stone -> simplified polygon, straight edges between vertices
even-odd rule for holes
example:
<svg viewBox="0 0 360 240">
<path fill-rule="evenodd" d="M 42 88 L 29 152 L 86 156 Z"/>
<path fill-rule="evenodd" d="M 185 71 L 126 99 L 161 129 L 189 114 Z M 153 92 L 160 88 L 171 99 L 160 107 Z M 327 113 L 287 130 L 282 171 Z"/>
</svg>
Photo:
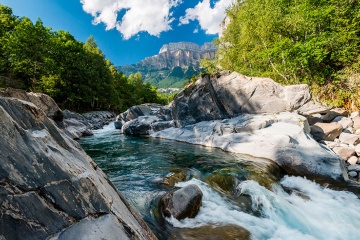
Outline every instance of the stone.
<svg viewBox="0 0 360 240">
<path fill-rule="evenodd" d="M 325 178 L 342 179 L 342 166 L 340 157 L 336 155 L 326 148 L 319 145 L 309 134 L 306 118 L 295 113 L 282 113 L 278 114 L 243 114 L 237 117 L 231 119 L 208 121 L 201 122 L 181 128 L 170 128 L 150 134 L 154 137 L 169 139 L 211 147 L 219 148 L 230 152 L 239 153 L 272 160 L 290 173 L 303 174 L 321 176 Z M 220 130 L 222 125 L 232 125 L 236 131 L 232 133 L 228 132 L 224 133 Z"/>
<path fill-rule="evenodd" d="M 354 171 L 349 171 L 351 172 L 348 172 L 349 177 L 354 178 L 356 178 L 358 175 L 358 173 Z"/>
<path fill-rule="evenodd" d="M 339 140 L 343 143 L 344 143 L 351 145 L 358 145 L 356 144 L 360 143 L 360 136 L 358 135 L 342 132 L 339 137 Z"/>
<path fill-rule="evenodd" d="M 218 77 L 214 75 L 211 76 L 207 75 L 199 79 L 194 83 L 191 84 L 177 95 L 171 105 L 172 113 L 172 117 L 177 127 L 181 127 L 199 122 L 229 118 L 245 113 L 251 113 L 255 114 L 262 113 L 274 113 L 297 110 L 311 99 L 310 93 L 307 85 L 300 85 L 284 86 L 268 78 L 252 78 L 234 72 L 228 75 Z"/>
<path fill-rule="evenodd" d="M 338 155 L 342 158 L 346 160 L 352 156 L 356 155 L 355 154 L 355 150 L 354 148 L 346 147 L 334 147 L 332 150 Z"/>
<path fill-rule="evenodd" d="M 354 156 L 352 156 L 346 161 L 351 165 L 356 165 L 358 160 L 358 157 Z"/>
<path fill-rule="evenodd" d="M 332 141 L 340 135 L 343 129 L 342 125 L 341 125 L 337 123 L 317 123 L 312 126 L 311 127 L 311 133 L 315 140 L 316 139 L 318 141 L 323 140 Z"/>
<path fill-rule="evenodd" d="M 122 127 L 121 132 L 127 135 L 149 135 L 153 126 L 151 125 L 162 120 L 157 117 L 158 116 L 153 116 L 147 115 L 149 116 L 141 116 L 133 120 L 126 122 Z"/>
<path fill-rule="evenodd" d="M 163 179 L 163 183 L 169 186 L 174 186 L 176 183 L 185 181 L 187 178 L 187 174 L 185 172 L 179 171 L 181 172 L 171 173 L 168 175 Z"/>
<path fill-rule="evenodd" d="M 352 119 L 356 117 L 360 117 L 360 112 L 358 111 L 354 111 L 356 112 L 352 112 L 350 115 L 351 120 Z"/>
<path fill-rule="evenodd" d="M 11 239 L 47 239 L 61 233 L 59 239 L 87 239 L 93 233 L 93 239 L 106 239 L 110 236 L 124 236 L 124 239 L 157 239 L 139 216 L 103 172 L 81 148 L 79 144 L 66 135 L 63 130 L 57 127 L 52 119 L 47 117 L 44 111 L 32 103 L 12 98 L 0 97 L 0 133 L 2 140 L 0 146 L 0 197 L 1 201 L 0 228 L 0 238 Z"/>
<path fill-rule="evenodd" d="M 251 240 L 251 233 L 247 230 L 239 226 L 235 225 L 215 226 L 211 226 L 207 225 L 195 228 L 179 228 L 170 236 L 169 240 L 181 240 L 185 239 L 190 240 L 211 240 L 228 239 L 228 240 L 232 239 Z"/>
<path fill-rule="evenodd" d="M 339 143 L 332 141 L 327 141 L 321 140 L 323 141 L 318 142 L 325 145 L 329 148 L 331 149 L 335 147 L 339 147 L 340 145 Z"/>
<path fill-rule="evenodd" d="M 355 151 L 358 157 L 359 155 L 360 157 L 360 144 L 359 144 L 355 146 Z"/>
<path fill-rule="evenodd" d="M 225 174 L 220 172 L 222 171 L 218 171 L 208 176 L 207 177 L 205 181 L 214 188 L 222 192 L 228 193 L 233 193 L 237 184 L 237 179 L 231 174 Z"/>
<path fill-rule="evenodd" d="M 351 127 L 349 127 L 345 129 L 344 128 L 343 132 L 348 133 L 355 134 L 355 130 Z"/>
<path fill-rule="evenodd" d="M 310 116 L 306 116 L 308 122 L 310 126 L 315 124 L 316 123 L 320 122 L 320 123 L 324 121 L 321 119 L 321 115 L 319 118 L 319 116 L 309 115 Z"/>
<path fill-rule="evenodd" d="M 342 125 L 344 129 L 346 129 L 353 126 L 353 120 L 352 122 L 351 118 L 348 118 L 343 116 L 339 116 L 335 118 L 330 122 L 336 122 Z"/>
<path fill-rule="evenodd" d="M 198 186 L 192 184 L 177 190 L 171 193 L 167 193 L 161 197 L 160 204 L 160 208 L 164 216 L 168 217 L 172 216 L 177 219 L 181 220 L 185 218 L 194 218 L 197 214 L 201 206 L 201 202 L 203 194 Z"/>
<path fill-rule="evenodd" d="M 353 124 L 353 128 L 356 130 L 360 129 L 360 117 L 356 117 L 352 119 L 354 123 Z"/>
<path fill-rule="evenodd" d="M 345 116 L 345 117 L 349 115 L 348 111 L 345 110 L 340 108 L 336 108 L 332 109 L 322 117 L 323 121 L 326 122 L 331 122 L 335 117 L 340 116 Z"/>
<path fill-rule="evenodd" d="M 302 115 L 305 116 L 315 115 L 320 114 L 325 114 L 329 112 L 330 110 L 329 108 L 311 100 L 312 101 L 309 101 L 298 109 L 297 112 Z M 320 117 L 318 116 L 313 116 L 316 117 Z"/>
<path fill-rule="evenodd" d="M 360 165 L 352 165 L 348 166 L 348 171 L 351 171 L 360 172 Z"/>
<path fill-rule="evenodd" d="M 357 129 L 354 134 L 359 135 L 360 135 L 360 129 Z"/>
</svg>

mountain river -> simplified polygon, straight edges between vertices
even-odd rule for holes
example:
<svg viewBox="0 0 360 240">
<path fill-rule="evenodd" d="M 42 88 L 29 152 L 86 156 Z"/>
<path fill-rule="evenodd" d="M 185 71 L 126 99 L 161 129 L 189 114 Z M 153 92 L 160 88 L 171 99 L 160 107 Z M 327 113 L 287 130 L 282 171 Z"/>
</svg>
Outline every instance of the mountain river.
<svg viewBox="0 0 360 240">
<path fill-rule="evenodd" d="M 103 129 L 94 131 L 94 136 L 84 138 L 79 142 L 85 150 L 102 169 L 144 219 L 159 239 L 271 239 L 288 240 L 325 239 L 329 240 L 336 239 L 352 240 L 360 239 L 360 192 L 358 188 L 345 185 L 330 183 L 323 179 L 309 180 L 304 177 L 286 175 L 278 166 L 265 159 L 259 159 L 241 155 L 228 153 L 221 150 L 172 141 L 150 138 L 140 138 L 122 135 L 111 123 Z M 190 184 L 197 184 L 203 193 L 202 205 L 196 218 L 179 221 L 171 218 L 164 219 L 157 209 L 158 201 L 163 194 L 177 187 L 182 187 Z M 164 183 L 164 178 L 172 173 L 182 174 L 186 179 L 172 187 Z"/>
</svg>

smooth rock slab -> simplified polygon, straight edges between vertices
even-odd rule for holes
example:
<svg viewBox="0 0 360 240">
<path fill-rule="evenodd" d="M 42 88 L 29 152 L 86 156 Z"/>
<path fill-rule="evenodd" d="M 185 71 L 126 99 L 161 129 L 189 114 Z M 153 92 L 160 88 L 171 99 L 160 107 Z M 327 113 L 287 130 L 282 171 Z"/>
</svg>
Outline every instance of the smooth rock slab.
<svg viewBox="0 0 360 240">
<path fill-rule="evenodd" d="M 180 128 L 171 128 L 151 134 L 151 136 L 156 137 L 175 140 L 212 147 L 220 148 L 226 151 L 245 154 L 265 158 L 272 160 L 289 172 L 301 174 L 319 175 L 325 177 L 337 179 L 342 179 L 342 172 L 341 159 L 328 149 L 319 145 L 309 134 L 309 128 L 305 117 L 299 115 L 294 113 L 282 113 L 278 114 L 245 114 L 235 118 L 215 121 L 206 121 Z M 232 133 L 222 131 L 224 124 L 229 128 L 231 124 L 236 131 Z"/>
</svg>

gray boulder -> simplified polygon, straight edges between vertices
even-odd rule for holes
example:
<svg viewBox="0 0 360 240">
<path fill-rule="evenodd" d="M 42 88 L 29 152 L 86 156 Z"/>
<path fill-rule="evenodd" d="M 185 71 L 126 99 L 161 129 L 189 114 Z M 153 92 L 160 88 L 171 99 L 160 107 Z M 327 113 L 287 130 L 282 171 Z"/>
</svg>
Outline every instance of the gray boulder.
<svg viewBox="0 0 360 240">
<path fill-rule="evenodd" d="M 193 184 L 177 190 L 172 193 L 167 193 L 161 198 L 160 203 L 160 208 L 163 214 L 167 217 L 173 216 L 175 218 L 179 220 L 186 218 L 194 218 L 197 214 L 201 206 L 202 195 L 203 195 L 199 187 Z"/>
<path fill-rule="evenodd" d="M 180 128 L 170 128 L 157 132 L 152 133 L 150 136 L 180 141 L 212 147 L 220 148 L 226 151 L 270 159 L 278 164 L 290 173 L 313 175 L 336 179 L 343 179 L 343 172 L 342 159 L 335 155 L 332 151 L 318 144 L 310 135 L 310 130 L 305 117 L 299 115 L 294 113 L 282 113 L 278 114 L 246 114 L 230 119 L 207 121 L 202 122 Z"/>
<path fill-rule="evenodd" d="M 46 115 L 56 121 L 62 121 L 64 117 L 63 113 L 59 107 L 53 99 L 49 96 L 45 94 L 41 93 L 26 92 L 26 91 L 19 89 L 8 88 L 4 91 L 0 91 L 0 96 L 5 97 L 9 97 L 18 99 L 33 103 L 34 104 L 45 112 Z"/>
<path fill-rule="evenodd" d="M 268 78 L 252 78 L 234 72 L 230 74 L 224 72 L 218 76 L 205 76 L 197 80 L 195 83 L 191 84 L 177 95 L 171 105 L 172 111 L 172 116 L 176 126 L 180 127 L 199 122 L 219 119 L 230 118 L 245 113 L 273 113 L 297 110 L 311 99 L 310 93 L 307 85 L 300 85 L 284 86 Z"/>
<path fill-rule="evenodd" d="M 110 236 L 122 236 L 126 239 L 156 239 L 144 222 L 126 201 L 122 195 L 77 143 L 71 139 L 48 118 L 43 111 L 32 103 L 12 98 L 6 98 L 0 97 L 0 133 L 2 140 L 0 147 L 0 204 L 1 208 L 0 221 L 0 238 L 11 239 L 45 239 L 53 237 L 63 239 L 106 239 Z"/>
</svg>

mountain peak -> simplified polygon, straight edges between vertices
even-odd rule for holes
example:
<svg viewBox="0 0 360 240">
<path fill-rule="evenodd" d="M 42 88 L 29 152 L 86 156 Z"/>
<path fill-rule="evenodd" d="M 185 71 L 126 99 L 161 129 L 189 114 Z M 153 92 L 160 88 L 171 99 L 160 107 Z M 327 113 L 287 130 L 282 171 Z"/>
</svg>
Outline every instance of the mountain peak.
<svg viewBox="0 0 360 240">
<path fill-rule="evenodd" d="M 159 54 L 166 52 L 172 52 L 180 50 L 198 52 L 202 52 L 211 50 L 216 51 L 216 49 L 215 45 L 211 42 L 205 42 L 203 46 L 198 46 L 200 45 L 190 42 L 174 42 L 176 43 L 171 43 L 163 45 L 159 52 Z"/>
</svg>

